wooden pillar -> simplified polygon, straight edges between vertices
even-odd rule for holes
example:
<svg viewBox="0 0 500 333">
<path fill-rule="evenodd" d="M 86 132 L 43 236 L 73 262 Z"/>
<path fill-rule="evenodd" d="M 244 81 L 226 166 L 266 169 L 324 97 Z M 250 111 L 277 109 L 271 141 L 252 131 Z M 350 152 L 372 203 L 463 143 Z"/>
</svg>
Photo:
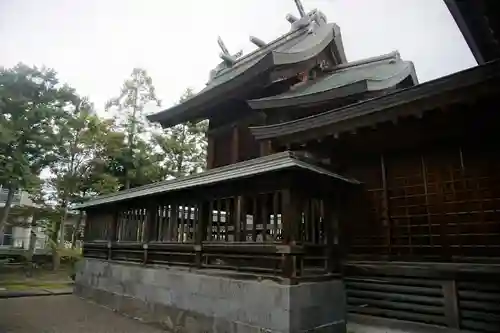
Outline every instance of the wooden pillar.
<svg viewBox="0 0 500 333">
<path fill-rule="evenodd" d="M 232 129 L 231 149 L 231 164 L 237 163 L 239 160 L 239 130 L 238 126 L 234 126 Z"/>
<path fill-rule="evenodd" d="M 83 237 L 84 243 L 85 241 L 89 241 L 92 239 L 89 239 L 91 235 L 91 221 L 90 216 L 91 216 L 87 211 L 86 217 L 84 229 L 84 233 Z M 81 211 L 80 214 L 83 214 L 83 211 Z"/>
<path fill-rule="evenodd" d="M 207 141 L 208 141 L 207 148 L 207 169 L 211 169 L 214 168 L 215 156 L 215 146 L 213 134 L 208 134 Z"/>
<path fill-rule="evenodd" d="M 199 202 L 197 212 L 198 216 L 197 217 L 197 222 L 195 238 L 195 245 L 194 249 L 196 254 L 195 255 L 195 264 L 199 269 L 202 265 L 202 243 L 205 239 L 208 225 L 209 225 L 209 220 L 212 214 L 209 203 L 207 202 Z"/>
<path fill-rule="evenodd" d="M 272 144 L 271 140 L 264 140 L 259 142 L 260 152 L 260 156 L 264 156 L 269 155 L 273 153 L 272 148 Z"/>
<path fill-rule="evenodd" d="M 338 270 L 340 260 L 345 254 L 344 240 L 341 234 L 340 215 L 339 208 L 340 210 L 340 193 L 335 193 L 332 198 L 326 198 L 323 207 L 324 218 L 327 246 L 326 250 L 327 262 L 326 264 L 328 273 Z"/>
<path fill-rule="evenodd" d="M 381 176 L 382 185 L 383 193 L 383 207 L 382 214 L 384 221 L 384 223 L 387 229 L 387 247 L 388 255 L 391 255 L 392 249 L 392 225 L 390 217 L 389 204 L 389 200 L 387 180 L 387 170 L 385 161 L 385 157 L 382 153 L 380 156 Z"/>
<path fill-rule="evenodd" d="M 246 241 L 246 213 L 244 210 L 244 199 L 242 196 L 239 196 L 235 197 L 235 220 L 234 218 L 235 226 L 235 231 L 234 240 L 235 242 L 240 241 Z"/>
<path fill-rule="evenodd" d="M 146 243 L 157 239 L 157 229 L 156 224 L 157 218 L 156 220 L 157 214 L 157 206 L 155 202 L 153 201 L 147 208 L 145 225 L 144 228 L 143 242 Z"/>
<path fill-rule="evenodd" d="M 296 192 L 292 189 L 289 188 L 282 191 L 282 203 L 283 211 L 282 218 L 283 240 L 283 244 L 295 244 L 298 240 L 298 232 L 301 221 L 300 203 Z"/>
<path fill-rule="evenodd" d="M 299 239 L 298 231 L 301 220 L 301 212 L 299 199 L 296 192 L 293 189 L 289 188 L 282 191 L 282 205 L 283 209 L 282 216 L 282 223 L 283 243 L 289 246 L 295 245 Z M 300 275 L 301 267 L 301 259 L 299 254 L 289 253 L 284 253 L 282 262 L 282 272 L 284 277 L 292 279 L 292 280 Z"/>
<path fill-rule="evenodd" d="M 110 228 L 108 234 L 108 240 L 109 242 L 113 242 L 117 241 L 117 233 L 118 223 L 119 211 L 120 207 L 116 205 L 114 206 L 113 207 L 113 213 L 111 223 L 109 227 Z"/>
</svg>

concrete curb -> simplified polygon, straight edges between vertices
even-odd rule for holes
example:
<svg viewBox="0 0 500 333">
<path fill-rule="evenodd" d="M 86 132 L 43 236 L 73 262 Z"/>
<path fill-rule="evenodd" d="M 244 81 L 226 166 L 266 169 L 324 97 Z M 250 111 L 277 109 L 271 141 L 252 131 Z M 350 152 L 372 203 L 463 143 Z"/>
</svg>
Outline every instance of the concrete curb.
<svg viewBox="0 0 500 333">
<path fill-rule="evenodd" d="M 63 288 L 61 289 L 47 289 L 16 291 L 10 291 L 8 290 L 0 291 L 0 299 L 11 298 L 25 297 L 46 296 L 69 295 L 73 293 L 73 288 Z"/>
</svg>

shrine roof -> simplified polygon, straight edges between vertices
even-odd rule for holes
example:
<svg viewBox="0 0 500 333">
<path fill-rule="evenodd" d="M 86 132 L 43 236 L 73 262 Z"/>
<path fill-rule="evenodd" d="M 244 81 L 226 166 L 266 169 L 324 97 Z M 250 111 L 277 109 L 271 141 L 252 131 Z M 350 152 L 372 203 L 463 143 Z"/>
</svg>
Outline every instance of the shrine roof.
<svg viewBox="0 0 500 333">
<path fill-rule="evenodd" d="M 337 133 L 353 130 L 362 126 L 369 126 L 378 122 L 390 121 L 404 115 L 420 115 L 425 111 L 437 107 L 441 103 L 457 102 L 461 98 L 465 99 L 469 97 L 464 91 L 482 83 L 486 87 L 495 85 L 489 82 L 500 79 L 500 59 L 480 66 L 475 67 L 428 82 L 404 89 L 385 95 L 310 116 L 282 123 L 262 126 L 251 127 L 250 130 L 256 139 L 261 140 L 287 136 L 297 137 L 301 133 L 315 133 L 328 127 L 328 131 Z M 451 94 L 449 99 L 432 98 L 446 93 Z M 412 104 L 421 102 L 421 104 Z"/>
<path fill-rule="evenodd" d="M 310 81 L 282 94 L 259 99 L 248 100 L 248 104 L 254 109 L 261 109 L 283 107 L 296 106 L 302 104 L 314 103 L 366 92 L 381 90 L 393 87 L 408 77 L 411 77 L 413 85 L 417 83 L 416 73 L 412 62 L 401 60 L 398 52 L 394 52 L 380 57 L 375 57 L 351 63 L 342 64 L 333 69 L 331 73 L 318 79 Z"/>
<path fill-rule="evenodd" d="M 357 180 L 344 177 L 328 170 L 314 163 L 312 159 L 295 152 L 287 151 L 237 163 L 213 169 L 200 173 L 171 180 L 163 181 L 107 195 L 100 196 L 92 200 L 75 206 L 73 209 L 81 209 L 147 196 L 168 192 L 198 187 L 255 176 L 270 172 L 288 169 L 298 169 L 324 175 L 341 181 L 353 184 L 361 184 Z"/>
<path fill-rule="evenodd" d="M 234 97 L 243 98 L 249 93 L 250 87 L 258 87 L 262 88 L 277 80 L 281 80 L 295 75 L 316 65 L 315 59 L 326 50 L 337 65 L 345 63 L 346 59 L 339 27 L 334 23 L 327 23 L 326 18 L 321 12 L 314 10 L 298 19 L 294 17 L 291 31 L 269 43 L 259 42 L 261 46 L 250 54 L 240 57 L 230 55 L 221 41 L 219 42 L 223 51 L 221 55 L 223 62 L 211 73 L 211 77 L 205 88 L 189 99 L 182 103 L 147 117 L 150 121 L 158 122 L 165 126 L 170 126 L 183 122 L 208 118 L 210 111 L 215 109 L 226 100 Z"/>
</svg>

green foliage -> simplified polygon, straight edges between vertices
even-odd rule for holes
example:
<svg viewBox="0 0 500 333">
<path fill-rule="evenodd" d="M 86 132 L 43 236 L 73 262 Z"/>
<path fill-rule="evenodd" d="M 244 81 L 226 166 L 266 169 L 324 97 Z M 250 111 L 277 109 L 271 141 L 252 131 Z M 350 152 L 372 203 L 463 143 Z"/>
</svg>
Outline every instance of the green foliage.
<svg viewBox="0 0 500 333">
<path fill-rule="evenodd" d="M 112 109 L 118 112 L 116 119 L 118 128 L 124 133 L 125 137 L 124 144 L 110 156 L 108 161 L 109 171 L 114 175 L 119 178 L 123 188 L 126 189 L 156 181 L 161 179 L 162 174 L 157 165 L 156 155 L 151 153 L 152 149 L 151 145 L 146 139 L 146 131 L 148 123 L 145 118 L 144 111 L 145 106 L 154 101 L 159 107 L 161 101 L 156 97 L 155 90 L 151 78 L 144 69 L 134 68 L 131 75 L 124 83 L 119 96 L 112 99 L 106 104 L 106 109 Z"/>
<path fill-rule="evenodd" d="M 108 102 L 105 109 L 117 111 L 114 119 L 104 119 L 98 116 L 89 100 L 80 96 L 71 87 L 59 84 L 56 72 L 50 69 L 33 67 L 20 64 L 12 68 L 0 68 L 0 185 L 10 190 L 10 194 L 19 189 L 29 192 L 33 200 L 37 205 L 37 209 L 17 207 L 11 211 L 8 202 L 0 217 L 0 232 L 10 213 L 12 218 L 21 221 L 23 217 L 36 216 L 33 222 L 27 223 L 32 227 L 41 226 L 49 234 L 54 258 L 67 255 L 61 252 L 60 227 L 70 213 L 72 205 L 89 199 L 95 196 L 147 184 L 167 178 L 176 177 L 202 171 L 205 167 L 207 122 L 181 124 L 155 133 L 145 118 L 144 110 L 150 102 L 160 105 L 151 78 L 145 70 L 136 68 L 124 83 L 119 95 Z M 181 98 L 180 103 L 194 95 L 189 88 Z M 44 169 L 50 177 L 43 179 L 39 176 Z"/>
<path fill-rule="evenodd" d="M 197 123 L 191 123 L 179 124 L 170 128 L 164 129 L 161 134 L 157 134 L 153 135 L 153 140 L 160 149 L 160 154 L 165 169 L 164 171 L 167 176 L 174 177 L 178 177 L 203 171 L 206 165 L 206 151 L 207 147 L 206 136 L 208 125 L 207 121 L 202 121 Z M 187 89 L 179 101 L 182 102 L 195 95 L 191 89 Z"/>
<path fill-rule="evenodd" d="M 54 124 L 61 115 L 67 98 L 67 87 L 59 87 L 55 71 L 45 68 L 29 67 L 23 64 L 19 64 L 12 68 L 0 68 L 0 183 L 9 190 L 10 195 L 0 218 L 0 231 L 6 222 L 10 210 L 11 196 L 17 189 L 32 190 L 40 185 L 38 176 L 42 169 L 51 163 L 55 142 Z"/>
</svg>

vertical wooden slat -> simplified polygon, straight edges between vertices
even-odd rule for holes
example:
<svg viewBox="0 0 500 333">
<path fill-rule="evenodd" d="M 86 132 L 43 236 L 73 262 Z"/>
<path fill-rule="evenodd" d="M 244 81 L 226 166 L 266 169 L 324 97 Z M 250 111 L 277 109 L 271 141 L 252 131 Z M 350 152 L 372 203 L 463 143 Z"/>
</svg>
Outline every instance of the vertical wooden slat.
<svg viewBox="0 0 500 333">
<path fill-rule="evenodd" d="M 115 206 L 113 207 L 114 211 L 113 216 L 110 227 L 110 230 L 108 234 L 108 239 L 111 243 L 112 242 L 116 241 L 118 237 L 117 232 L 119 216 L 120 211 L 118 210 L 120 209 L 119 206 Z M 83 214 L 83 212 L 80 212 L 80 214 Z"/>
<path fill-rule="evenodd" d="M 242 202 L 243 200 L 241 196 L 236 196 L 238 197 L 234 197 L 234 216 L 233 220 L 234 226 L 234 241 L 241 241 L 243 240 L 242 231 L 242 220 L 243 222 L 242 214 L 243 216 L 242 209 Z"/>
<path fill-rule="evenodd" d="M 91 214 L 87 213 L 86 219 L 85 221 L 83 238 L 84 242 L 86 242 L 94 240 L 93 237 L 93 227 L 92 229 L 93 223 L 91 219 Z M 80 214 L 83 214 L 83 211 L 81 211 Z"/>
<path fill-rule="evenodd" d="M 387 250 L 388 254 L 392 254 L 392 225 L 390 216 L 389 203 L 389 197 L 387 181 L 387 170 L 386 165 L 385 158 L 384 154 L 380 154 L 380 159 L 381 177 L 383 193 L 382 192 L 383 208 L 382 214 L 384 221 L 385 226 L 386 224 L 387 230 Z"/>
<path fill-rule="evenodd" d="M 191 236 L 190 240 L 194 242 L 196 240 L 197 234 L 197 230 L 196 226 L 198 225 L 198 214 L 197 209 L 198 211 L 198 205 L 194 204 L 190 209 L 189 218 L 189 228 Z"/>
<path fill-rule="evenodd" d="M 208 217 L 209 207 L 208 203 L 204 202 L 198 202 L 195 207 L 195 216 L 194 220 L 197 222 L 192 225 L 196 230 L 194 234 L 195 250 L 196 254 L 195 255 L 195 264 L 199 269 L 202 265 L 202 248 L 201 244 L 205 238 L 204 230 L 206 232 L 208 224 Z"/>
<path fill-rule="evenodd" d="M 252 212 L 253 220 L 252 229 L 253 227 L 252 234 L 252 241 L 255 242 L 256 242 L 257 238 L 257 224 L 259 219 L 258 218 L 259 214 L 258 213 L 258 198 L 257 196 L 253 196 L 252 199 L 253 208 Z"/>
<path fill-rule="evenodd" d="M 122 212 L 119 207 L 116 207 L 117 211 L 116 218 L 117 216 L 116 227 L 116 234 L 115 241 L 119 241 L 121 237 L 121 220 Z M 86 218 L 89 219 L 89 217 Z"/>
<path fill-rule="evenodd" d="M 443 281 L 442 287 L 444 299 L 444 309 L 446 321 L 448 326 L 452 328 L 456 328 L 456 329 L 460 328 L 460 313 L 458 303 L 456 283 L 453 279 L 448 281 Z"/>
<path fill-rule="evenodd" d="M 319 238 L 321 242 L 321 244 L 327 244 L 327 237 L 325 229 L 326 220 L 325 211 L 324 199 L 321 199 L 319 202 L 320 207 L 319 208 L 320 219 L 319 226 Z"/>
<path fill-rule="evenodd" d="M 136 234 L 135 241 L 139 242 L 142 241 L 142 227 L 140 213 L 138 208 L 135 208 L 133 212 L 134 216 L 135 223 L 136 227 Z"/>
<path fill-rule="evenodd" d="M 217 241 L 220 241 L 221 239 L 221 232 L 220 228 L 221 220 L 221 199 L 217 199 L 216 201 L 217 217 L 217 222 L 216 229 L 217 227 L 216 237 Z"/>
<path fill-rule="evenodd" d="M 247 225 L 246 198 L 242 196 L 239 197 L 240 205 L 240 209 L 241 215 L 240 214 L 237 216 L 241 216 L 242 227 L 241 230 L 242 228 L 240 239 L 242 241 L 247 241 Z"/>
<path fill-rule="evenodd" d="M 317 222 L 318 224 L 317 217 L 317 211 L 316 202 L 315 198 L 310 200 L 311 207 L 310 211 L 311 217 L 311 239 L 312 243 L 316 244 L 318 243 L 317 234 L 318 230 L 317 229 Z"/>
<path fill-rule="evenodd" d="M 262 232 L 262 238 L 263 242 L 266 242 L 267 238 L 268 224 L 268 220 L 269 216 L 267 204 L 268 194 L 264 194 L 260 196 L 261 200 L 261 205 L 262 227 L 263 225 Z"/>
<path fill-rule="evenodd" d="M 197 209 L 197 229 L 195 241 L 196 244 L 201 244 L 204 239 L 208 239 L 206 234 L 208 229 L 211 218 L 211 214 L 210 205 L 208 202 L 199 202 Z"/>
<path fill-rule="evenodd" d="M 155 213 L 156 205 L 152 202 L 148 207 L 147 209 L 144 209 L 145 221 L 144 225 L 144 229 L 143 242 L 147 243 L 148 242 L 154 237 L 155 229 L 156 211 Z"/>
<path fill-rule="evenodd" d="M 172 203 L 171 205 L 170 214 L 169 227 L 171 231 L 169 241 L 177 241 L 178 235 L 178 203 Z"/>
<path fill-rule="evenodd" d="M 141 232 L 141 238 L 142 242 L 146 242 L 147 241 L 145 237 L 147 236 L 146 234 L 147 220 L 147 216 L 146 209 L 144 208 L 140 208 L 139 211 L 140 216 Z"/>
<path fill-rule="evenodd" d="M 232 215 L 231 208 L 231 199 L 229 198 L 227 198 L 225 204 L 226 202 L 226 209 L 225 228 L 224 226 L 225 234 L 225 241 L 228 242 L 229 240 L 229 227 L 232 223 L 233 213 Z"/>
<path fill-rule="evenodd" d="M 276 191 L 277 192 L 273 192 L 272 196 L 273 204 L 273 231 L 274 241 L 278 241 L 278 221 L 279 201 L 280 197 L 279 199 L 280 192 Z"/>
<path fill-rule="evenodd" d="M 304 203 L 304 242 L 309 242 L 310 240 L 310 200 L 306 200 Z"/>
<path fill-rule="evenodd" d="M 208 228 L 207 233 L 208 231 L 207 237 L 208 241 L 212 241 L 213 239 L 213 217 L 214 205 L 212 200 L 210 200 L 208 207 L 209 210 L 208 215 Z"/>
<path fill-rule="evenodd" d="M 128 214 L 128 210 L 122 210 L 120 215 L 119 226 L 119 238 L 118 240 L 120 241 L 125 239 L 127 234 L 127 229 L 126 231 L 127 222 L 126 224 Z"/>
<path fill-rule="evenodd" d="M 159 211 L 160 217 L 161 215 L 160 220 L 161 230 L 160 232 L 161 238 L 158 240 L 163 241 L 167 239 L 168 239 L 169 234 L 168 221 L 167 212 L 168 214 L 168 205 L 167 205 L 163 203 L 160 207 Z"/>
<path fill-rule="evenodd" d="M 134 218 L 136 222 L 136 236 L 135 240 L 138 242 L 141 242 L 142 240 L 142 225 L 141 221 L 140 210 L 139 208 L 135 208 L 134 211 Z"/>
<path fill-rule="evenodd" d="M 184 242 L 185 233 L 186 215 L 186 205 L 184 202 L 179 208 L 181 216 L 180 219 L 180 224 L 178 241 L 180 242 Z"/>
</svg>

